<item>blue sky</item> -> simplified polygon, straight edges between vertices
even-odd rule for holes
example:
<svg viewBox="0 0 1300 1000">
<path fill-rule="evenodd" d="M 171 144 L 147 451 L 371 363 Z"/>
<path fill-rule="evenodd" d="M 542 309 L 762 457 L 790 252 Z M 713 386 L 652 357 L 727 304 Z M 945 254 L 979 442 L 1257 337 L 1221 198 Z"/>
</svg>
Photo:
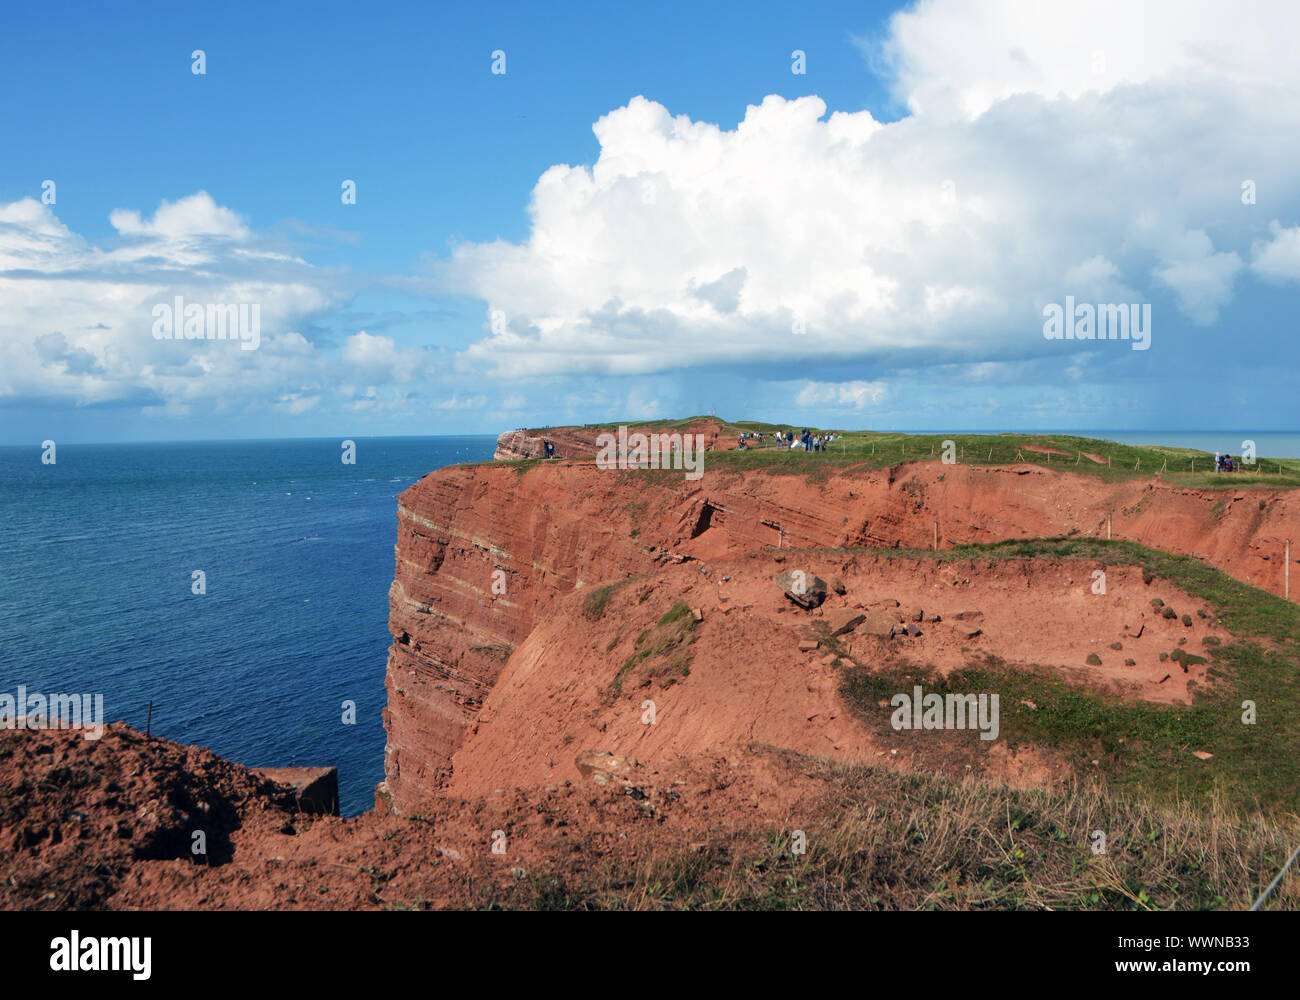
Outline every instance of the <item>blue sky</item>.
<svg viewBox="0 0 1300 1000">
<path fill-rule="evenodd" d="M 517 426 L 708 412 L 826 426 L 901 428 L 1292 428 L 1298 375 L 1294 319 L 1300 275 L 1300 88 L 1287 41 L 1300 25 L 1286 4 L 1206 5 L 1194 19 L 1175 3 L 1060 5 L 938 2 L 918 4 L 656 4 L 652 10 L 605 4 L 57 5 L 6 10 L 0 63 L 0 442 L 493 432 Z M 1067 298 L 1151 306 L 1151 345 L 1045 339 L 1042 309 Z M 257 304 L 261 323 L 256 351 L 225 341 L 156 339 L 155 308 L 179 295 L 188 303 Z M 342 204 L 340 186 L 355 180 L 356 204 Z M 203 49 L 206 73 L 191 72 L 192 50 Z"/>
</svg>

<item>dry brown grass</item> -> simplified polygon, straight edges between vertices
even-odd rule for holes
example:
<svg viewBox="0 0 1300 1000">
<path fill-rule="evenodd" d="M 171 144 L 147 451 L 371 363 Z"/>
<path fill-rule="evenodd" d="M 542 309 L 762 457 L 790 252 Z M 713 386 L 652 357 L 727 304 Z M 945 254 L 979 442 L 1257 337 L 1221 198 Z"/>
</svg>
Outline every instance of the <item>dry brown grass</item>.
<svg viewBox="0 0 1300 1000">
<path fill-rule="evenodd" d="M 1279 821 L 1235 812 L 1219 797 L 1167 806 L 1114 796 L 1099 784 L 1078 783 L 1053 791 L 1017 791 L 976 778 L 953 780 L 835 764 L 770 750 L 804 774 L 824 779 L 831 791 L 806 823 L 807 853 L 791 853 L 792 827 L 762 831 L 722 831 L 709 843 L 692 850 L 669 849 L 569 879 L 563 906 L 602 909 L 1036 909 L 1157 910 L 1247 908 L 1283 865 L 1300 836 L 1300 823 L 1293 815 Z M 1272 895 L 1266 909 L 1300 909 L 1300 874 L 1292 872 Z M 1093 830 L 1105 832 L 1106 853 L 1093 854 Z M 557 905 L 552 897 L 533 905 Z"/>
</svg>

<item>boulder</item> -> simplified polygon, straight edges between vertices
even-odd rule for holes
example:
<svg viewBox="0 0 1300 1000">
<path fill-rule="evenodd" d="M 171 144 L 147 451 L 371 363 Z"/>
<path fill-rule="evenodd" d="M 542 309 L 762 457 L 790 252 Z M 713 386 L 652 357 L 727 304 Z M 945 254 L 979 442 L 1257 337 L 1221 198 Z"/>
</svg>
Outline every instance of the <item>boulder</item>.
<svg viewBox="0 0 1300 1000">
<path fill-rule="evenodd" d="M 827 585 L 825 581 L 808 570 L 798 569 L 791 569 L 778 574 L 774 579 L 776 583 L 790 600 L 806 609 L 818 608 L 825 600 L 827 595 Z"/>
<path fill-rule="evenodd" d="M 881 609 L 875 609 L 866 614 L 859 628 L 863 633 L 887 639 L 892 638 L 899 630 L 899 624 L 893 615 Z"/>
<path fill-rule="evenodd" d="M 831 631 L 831 636 L 840 636 L 852 631 L 865 620 L 866 616 L 863 612 L 853 609 L 839 609 L 830 612 L 826 617 L 827 623 Z"/>
</svg>

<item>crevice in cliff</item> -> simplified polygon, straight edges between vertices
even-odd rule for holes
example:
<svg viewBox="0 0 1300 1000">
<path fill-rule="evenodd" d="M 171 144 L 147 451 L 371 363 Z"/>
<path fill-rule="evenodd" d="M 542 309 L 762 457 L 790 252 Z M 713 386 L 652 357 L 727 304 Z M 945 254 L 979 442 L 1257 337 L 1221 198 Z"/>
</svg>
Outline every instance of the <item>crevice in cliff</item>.
<svg viewBox="0 0 1300 1000">
<path fill-rule="evenodd" d="M 697 538 L 711 527 L 713 515 L 721 509 L 706 500 L 702 505 L 700 513 L 690 534 L 691 539 Z"/>
</svg>

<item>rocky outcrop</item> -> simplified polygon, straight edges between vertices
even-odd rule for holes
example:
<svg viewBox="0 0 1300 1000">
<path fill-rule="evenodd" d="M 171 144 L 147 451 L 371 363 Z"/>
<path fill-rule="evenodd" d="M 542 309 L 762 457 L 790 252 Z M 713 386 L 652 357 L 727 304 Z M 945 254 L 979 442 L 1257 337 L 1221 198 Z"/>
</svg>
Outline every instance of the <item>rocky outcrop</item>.
<svg viewBox="0 0 1300 1000">
<path fill-rule="evenodd" d="M 1108 515 L 1113 536 L 1205 559 L 1245 581 L 1280 594 L 1283 580 L 1282 539 L 1300 535 L 1300 492 L 1260 490 L 1225 494 L 1140 481 L 1114 483 L 1034 466 L 980 467 L 921 462 L 885 468 L 842 467 L 813 486 L 802 476 L 708 471 L 697 482 L 669 472 L 600 470 L 590 459 L 572 458 L 528 467 L 507 464 L 449 467 L 426 477 L 399 496 L 395 579 L 390 591 L 386 772 L 382 799 L 398 812 L 409 812 L 449 782 L 453 756 L 466 739 L 507 660 L 557 598 L 576 590 L 657 574 L 680 563 L 730 559 L 762 549 L 829 547 L 930 548 L 937 533 L 940 547 L 1020 538 L 1075 535 L 1105 537 Z M 572 440 L 547 430 L 556 447 L 590 455 L 597 429 Z M 497 454 L 515 456 L 531 448 L 529 432 L 503 434 Z"/>
<path fill-rule="evenodd" d="M 287 786 L 292 790 L 298 812 L 316 815 L 339 815 L 338 771 L 336 767 L 281 767 L 277 768 L 254 768 L 254 772 L 278 784 Z"/>
<path fill-rule="evenodd" d="M 611 428 L 604 425 L 585 425 L 581 426 L 548 428 L 543 430 L 520 429 L 500 434 L 494 456 L 495 460 L 519 460 L 545 457 L 544 443 L 548 440 L 555 446 L 555 458 L 590 458 L 597 452 L 597 438 L 603 433 L 611 432 Z M 702 434 L 708 447 L 723 449 L 734 447 L 735 441 L 721 441 L 722 422 L 713 418 L 701 418 L 690 422 L 685 428 L 674 428 L 681 433 Z M 652 432 L 658 425 L 650 424 L 629 424 L 629 432 Z"/>
</svg>

